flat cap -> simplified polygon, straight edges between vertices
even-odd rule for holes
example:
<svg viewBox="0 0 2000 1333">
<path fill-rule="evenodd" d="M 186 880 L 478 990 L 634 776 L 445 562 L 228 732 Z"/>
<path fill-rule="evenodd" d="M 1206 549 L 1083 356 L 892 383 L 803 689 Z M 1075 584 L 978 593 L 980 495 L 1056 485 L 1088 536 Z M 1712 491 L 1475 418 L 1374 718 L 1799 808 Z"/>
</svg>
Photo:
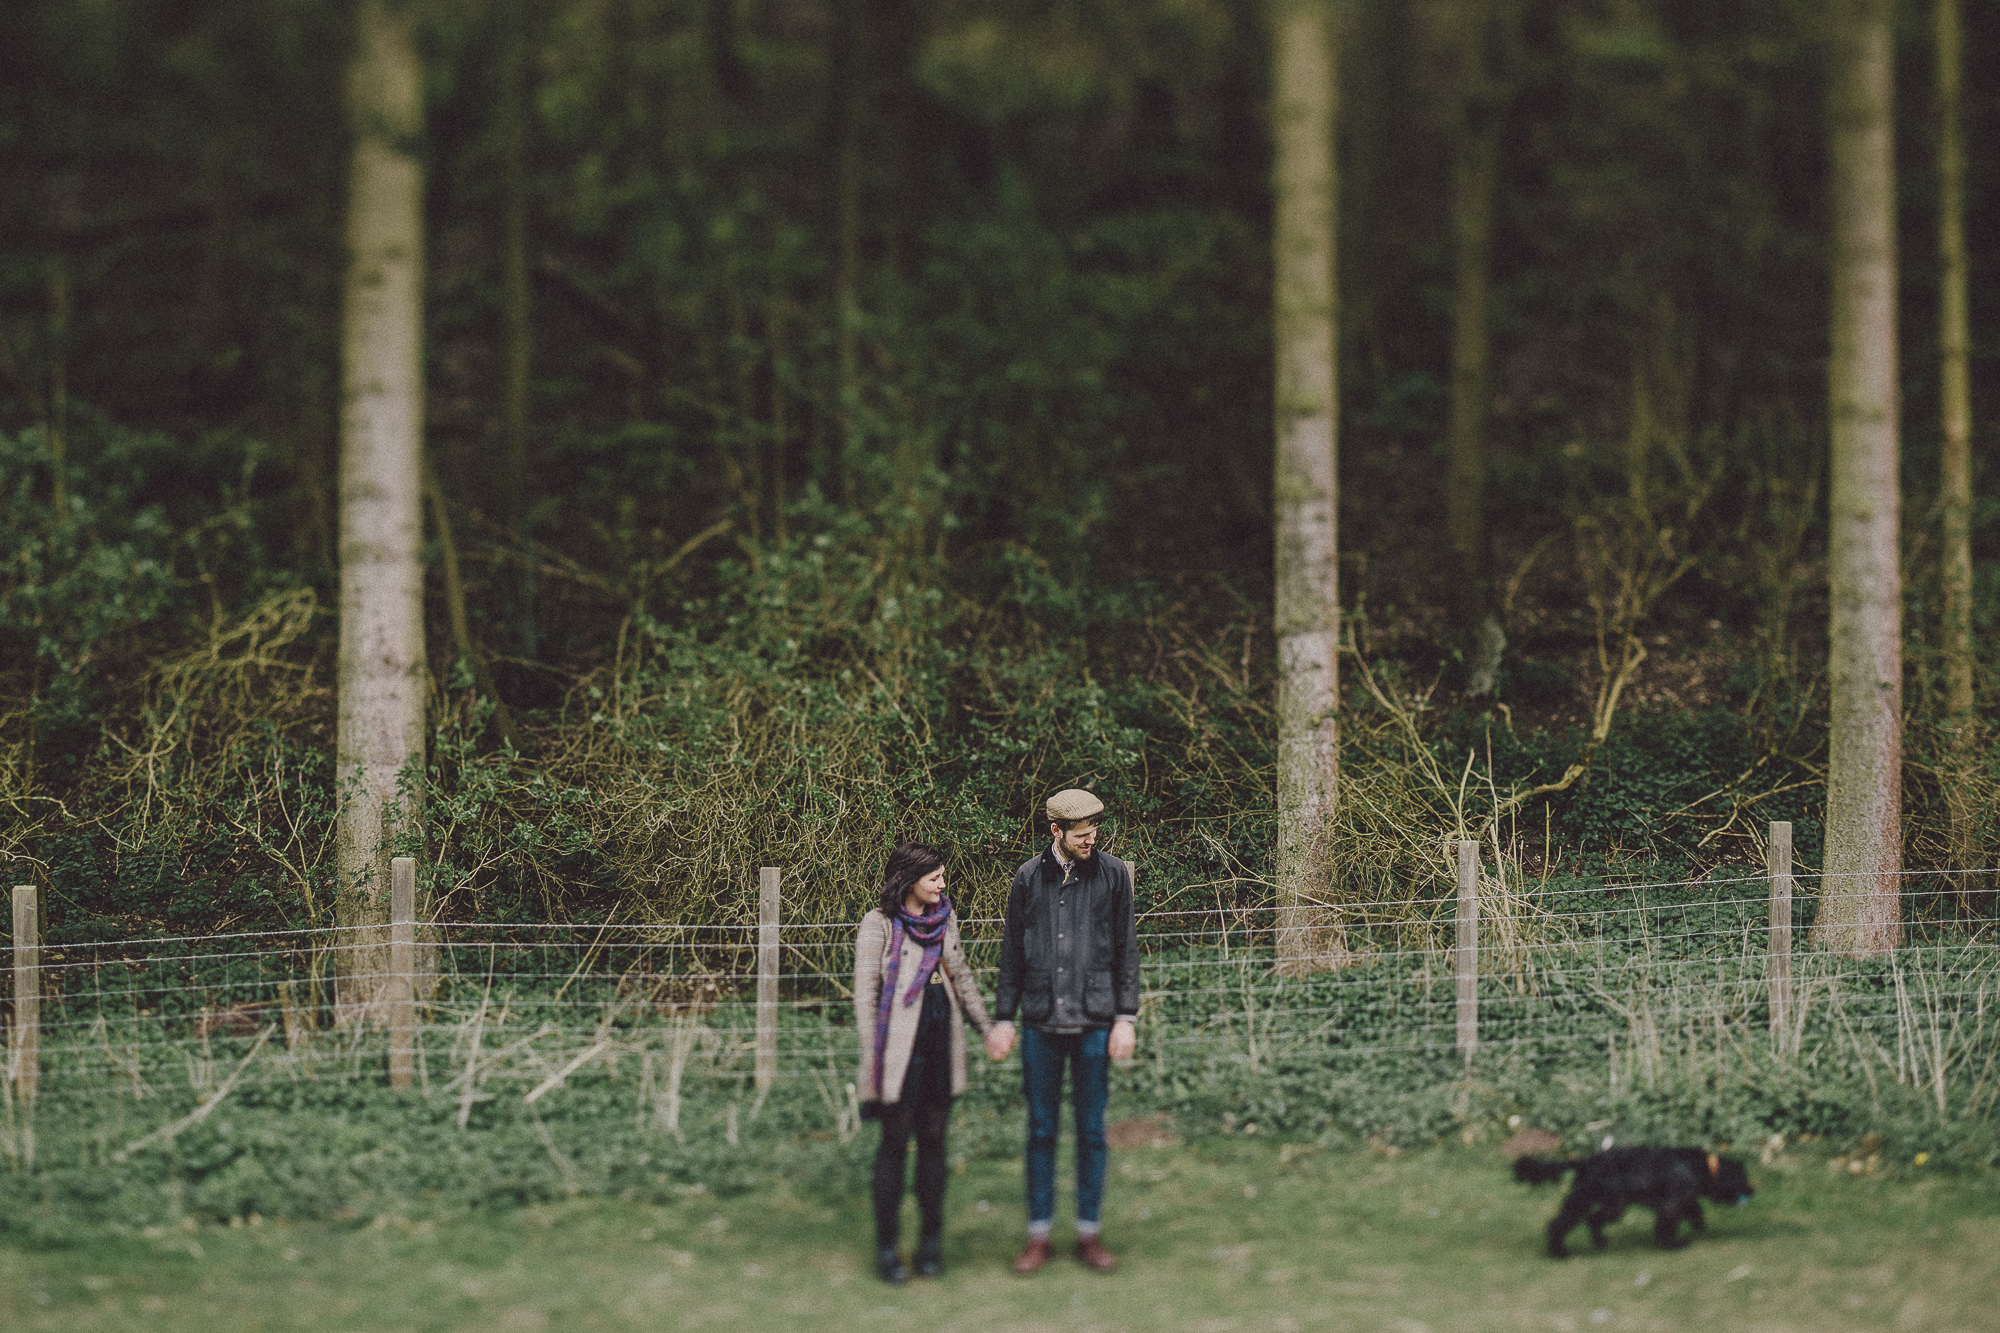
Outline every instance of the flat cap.
<svg viewBox="0 0 2000 1333">
<path fill-rule="evenodd" d="M 1049 820 L 1070 821 L 1094 818 L 1102 815 L 1105 808 L 1101 800 L 1086 790 L 1073 788 L 1061 791 L 1048 798 L 1045 808 Z"/>
</svg>

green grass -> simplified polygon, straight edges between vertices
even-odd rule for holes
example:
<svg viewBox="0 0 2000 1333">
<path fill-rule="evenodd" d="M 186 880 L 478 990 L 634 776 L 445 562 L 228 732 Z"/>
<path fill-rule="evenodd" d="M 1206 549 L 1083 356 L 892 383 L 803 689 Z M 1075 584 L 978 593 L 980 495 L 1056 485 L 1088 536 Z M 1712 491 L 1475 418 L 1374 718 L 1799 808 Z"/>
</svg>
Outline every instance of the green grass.
<svg viewBox="0 0 2000 1333">
<path fill-rule="evenodd" d="M 851 1199 L 779 1187 L 722 1199 L 697 1191 L 668 1206 L 585 1200 L 435 1222 L 207 1227 L 44 1250 L 0 1247 L 0 1327 L 23 1330 L 222 1329 L 598 1330 L 792 1327 L 917 1330 L 1692 1329 L 1982 1329 L 2000 1325 L 2000 1179 L 1990 1174 L 1853 1177 L 1808 1157 L 1753 1170 L 1760 1192 L 1744 1209 L 1712 1209 L 1708 1235 L 1678 1253 L 1654 1250 L 1643 1211 L 1613 1229 L 1609 1251 L 1555 1263 L 1541 1256 L 1541 1231 L 1559 1196 L 1513 1184 L 1492 1149 L 1439 1148 L 1395 1158 L 1232 1138 L 1115 1152 L 1105 1234 L 1125 1263 L 1110 1277 L 1088 1273 L 1065 1256 L 1033 1280 L 1006 1271 L 1021 1238 L 1018 1163 L 973 1160 L 952 1180 L 946 1278 L 892 1291 L 871 1278 L 867 1213 L 857 1177 Z"/>
</svg>

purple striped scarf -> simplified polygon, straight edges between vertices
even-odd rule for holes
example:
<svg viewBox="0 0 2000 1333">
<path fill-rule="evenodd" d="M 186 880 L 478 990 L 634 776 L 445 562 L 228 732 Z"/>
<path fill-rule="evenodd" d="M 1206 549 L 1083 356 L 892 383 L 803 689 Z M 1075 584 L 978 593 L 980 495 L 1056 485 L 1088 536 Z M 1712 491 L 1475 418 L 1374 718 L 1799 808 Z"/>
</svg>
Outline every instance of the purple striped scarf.
<svg viewBox="0 0 2000 1333">
<path fill-rule="evenodd" d="M 924 948 L 916 974 L 902 998 L 905 1006 L 917 1000 L 941 959 L 942 948 L 952 907 L 949 897 L 941 897 L 936 907 L 928 913 L 913 916 L 906 908 L 900 908 L 890 917 L 891 939 L 879 1002 L 874 1044 L 874 1099 L 879 1101 L 882 1095 L 884 1057 L 904 939 L 906 935 Z"/>
</svg>

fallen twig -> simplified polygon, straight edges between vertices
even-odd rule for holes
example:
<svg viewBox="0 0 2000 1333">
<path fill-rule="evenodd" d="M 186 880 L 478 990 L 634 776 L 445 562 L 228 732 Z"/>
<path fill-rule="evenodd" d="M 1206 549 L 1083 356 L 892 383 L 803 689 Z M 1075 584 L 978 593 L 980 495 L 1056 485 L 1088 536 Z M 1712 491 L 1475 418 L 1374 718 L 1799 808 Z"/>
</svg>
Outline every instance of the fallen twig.
<svg viewBox="0 0 2000 1333">
<path fill-rule="evenodd" d="M 142 1148 L 170 1142 L 180 1133 L 205 1119 L 233 1089 L 252 1061 L 277 1029 L 276 1025 L 267 1025 L 261 1032 L 252 1047 L 229 1077 L 193 1111 L 178 1120 L 162 1126 L 113 1155 L 113 1162 L 122 1162 Z"/>
<path fill-rule="evenodd" d="M 479 1008 L 472 1021 L 472 1028 L 467 1059 L 463 1074 L 464 1086 L 457 1115 L 457 1126 L 461 1131 L 467 1127 L 473 1104 L 482 1098 L 477 1089 L 476 1071 L 483 1033 L 484 1017 L 490 997 L 482 996 Z"/>
<path fill-rule="evenodd" d="M 491 1069 L 544 1037 L 561 1031 L 557 1026 L 545 1024 L 533 1033 L 512 1043 L 485 1061 L 486 1066 Z M 459 1087 L 467 1079 L 467 1071 L 462 1071 L 444 1086 L 444 1090 L 449 1092 Z M 505 1010 L 495 1024 L 505 1020 Z"/>
<path fill-rule="evenodd" d="M 584 1064 L 610 1047 L 610 1039 L 600 1039 L 573 1058 L 569 1063 L 550 1075 L 523 1097 L 524 1104 L 532 1104 L 545 1094 L 560 1086 L 569 1075 Z"/>
</svg>

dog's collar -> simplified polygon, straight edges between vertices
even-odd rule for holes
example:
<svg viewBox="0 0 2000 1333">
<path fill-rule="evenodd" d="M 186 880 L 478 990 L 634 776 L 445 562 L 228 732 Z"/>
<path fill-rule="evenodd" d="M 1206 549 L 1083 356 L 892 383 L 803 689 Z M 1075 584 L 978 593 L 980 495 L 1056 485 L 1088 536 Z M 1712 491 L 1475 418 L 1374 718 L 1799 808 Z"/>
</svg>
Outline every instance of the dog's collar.
<svg viewBox="0 0 2000 1333">
<path fill-rule="evenodd" d="M 1709 1153 L 1706 1158 L 1707 1166 L 1711 1177 L 1715 1177 L 1719 1175 L 1719 1168 L 1720 1160 L 1718 1155 L 1714 1153 Z"/>
</svg>

